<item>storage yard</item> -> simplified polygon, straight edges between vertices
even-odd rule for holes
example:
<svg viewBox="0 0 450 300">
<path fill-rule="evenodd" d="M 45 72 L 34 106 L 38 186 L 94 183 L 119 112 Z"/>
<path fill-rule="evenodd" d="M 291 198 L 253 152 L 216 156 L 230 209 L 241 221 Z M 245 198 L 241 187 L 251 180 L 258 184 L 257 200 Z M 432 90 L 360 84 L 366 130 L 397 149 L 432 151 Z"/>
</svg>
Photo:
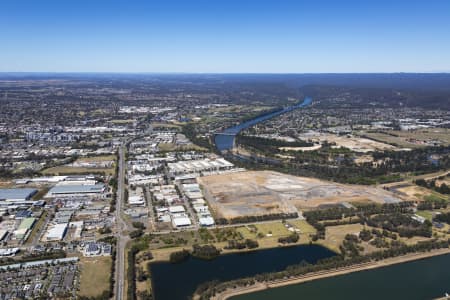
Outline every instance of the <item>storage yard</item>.
<svg viewBox="0 0 450 300">
<path fill-rule="evenodd" d="M 205 191 L 206 198 L 217 217 L 230 218 L 245 216 L 295 212 L 299 209 L 307 209 L 329 204 L 335 204 L 345 202 L 363 202 L 372 201 L 378 203 L 394 203 L 402 201 L 392 193 L 375 187 L 346 185 L 309 178 L 292 176 L 270 171 L 249 171 L 220 175 L 216 175 L 198 178 Z"/>
</svg>

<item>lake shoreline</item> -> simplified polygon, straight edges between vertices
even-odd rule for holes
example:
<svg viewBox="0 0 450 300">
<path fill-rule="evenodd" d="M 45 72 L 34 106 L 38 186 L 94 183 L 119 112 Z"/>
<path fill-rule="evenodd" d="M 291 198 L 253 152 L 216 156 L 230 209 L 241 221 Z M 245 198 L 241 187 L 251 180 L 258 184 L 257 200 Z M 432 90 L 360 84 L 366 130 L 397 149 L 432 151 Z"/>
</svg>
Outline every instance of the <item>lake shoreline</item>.
<svg viewBox="0 0 450 300">
<path fill-rule="evenodd" d="M 204 260 L 190 256 L 186 261 L 176 264 L 168 262 L 156 263 L 151 263 L 147 265 L 151 274 L 153 291 L 155 299 L 186 299 L 192 296 L 200 284 L 214 280 L 222 281 L 224 282 L 268 272 L 279 272 L 284 270 L 291 265 L 299 264 L 303 261 L 313 264 L 320 260 L 336 256 L 337 253 L 319 245 L 310 245 L 308 244 L 289 247 L 281 247 L 219 256 L 215 259 L 211 260 Z M 172 289 L 172 282 L 178 282 L 177 289 Z"/>
<path fill-rule="evenodd" d="M 337 250 L 330 247 L 327 244 L 319 242 L 313 242 L 309 240 L 302 240 L 296 243 L 286 244 L 282 244 L 278 242 L 275 242 L 272 244 L 261 246 L 261 245 L 256 248 L 250 249 L 246 248 L 242 249 L 224 249 L 226 242 L 216 243 L 212 244 L 217 247 L 223 249 L 218 257 L 226 255 L 237 254 L 242 254 L 271 249 L 285 248 L 301 246 L 308 246 L 315 245 L 320 246 L 327 249 L 336 254 L 338 254 Z M 151 264 L 156 263 L 166 263 L 170 262 L 170 253 L 185 250 L 190 250 L 192 247 L 184 246 L 179 246 L 175 247 L 154 249 L 150 251 L 154 254 L 154 258 L 147 262 Z"/>
<path fill-rule="evenodd" d="M 444 249 L 439 249 L 424 253 L 414 253 L 392 258 L 389 258 L 384 260 L 365 263 L 334 270 L 321 271 L 300 276 L 293 278 L 262 283 L 257 283 L 247 287 L 240 287 L 236 289 L 227 290 L 211 298 L 211 300 L 226 300 L 240 295 L 247 294 L 269 289 L 277 288 L 285 286 L 299 284 L 326 278 L 370 270 L 408 262 L 420 260 L 443 255 L 450 254 L 450 248 L 446 248 Z M 194 296 L 194 300 L 199 297 Z"/>
</svg>

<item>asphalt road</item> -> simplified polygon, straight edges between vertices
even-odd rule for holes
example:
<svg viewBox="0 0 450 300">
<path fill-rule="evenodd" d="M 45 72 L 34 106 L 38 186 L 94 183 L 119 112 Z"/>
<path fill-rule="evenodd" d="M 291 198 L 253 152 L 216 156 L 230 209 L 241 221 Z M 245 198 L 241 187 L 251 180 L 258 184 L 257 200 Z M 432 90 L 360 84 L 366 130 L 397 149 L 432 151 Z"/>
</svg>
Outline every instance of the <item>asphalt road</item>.
<svg viewBox="0 0 450 300">
<path fill-rule="evenodd" d="M 119 150 L 119 157 L 118 161 L 119 165 L 118 176 L 118 184 L 116 206 L 116 211 L 115 209 L 116 217 L 117 239 L 116 257 L 115 284 L 115 299 L 120 300 L 126 298 L 124 294 L 125 274 L 125 247 L 129 240 L 128 232 L 128 225 L 122 217 L 123 209 L 124 205 L 125 189 L 125 147 L 126 146 L 122 145 Z"/>
</svg>

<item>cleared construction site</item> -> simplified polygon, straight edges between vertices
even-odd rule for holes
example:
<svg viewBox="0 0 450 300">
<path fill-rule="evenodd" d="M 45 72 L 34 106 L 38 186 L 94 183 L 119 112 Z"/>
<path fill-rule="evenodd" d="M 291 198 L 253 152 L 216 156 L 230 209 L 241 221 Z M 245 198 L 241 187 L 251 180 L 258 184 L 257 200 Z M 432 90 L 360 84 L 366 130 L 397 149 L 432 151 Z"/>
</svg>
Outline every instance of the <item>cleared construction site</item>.
<svg viewBox="0 0 450 300">
<path fill-rule="evenodd" d="M 228 174 L 207 176 L 198 178 L 205 195 L 215 216 L 228 219 L 237 217 L 281 213 L 292 213 L 300 210 L 313 208 L 323 205 L 334 204 L 346 202 L 359 202 L 396 203 L 402 201 L 396 195 L 383 189 L 367 186 L 347 185 L 311 178 L 293 176 L 271 171 L 247 171 Z"/>
</svg>

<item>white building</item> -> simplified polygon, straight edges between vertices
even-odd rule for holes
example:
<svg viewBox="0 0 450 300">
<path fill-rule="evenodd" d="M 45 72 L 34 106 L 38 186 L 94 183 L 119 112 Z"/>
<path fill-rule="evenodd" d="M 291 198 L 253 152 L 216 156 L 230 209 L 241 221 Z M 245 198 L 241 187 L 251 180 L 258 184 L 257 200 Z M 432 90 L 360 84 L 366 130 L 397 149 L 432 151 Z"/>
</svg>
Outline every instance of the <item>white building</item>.
<svg viewBox="0 0 450 300">
<path fill-rule="evenodd" d="M 205 226 L 206 227 L 211 226 L 215 224 L 214 219 L 210 216 L 206 216 L 208 217 L 201 217 L 199 218 L 199 222 L 201 226 Z"/>
<path fill-rule="evenodd" d="M 67 231 L 67 223 L 59 223 L 61 224 L 56 224 L 50 227 L 45 236 L 47 241 L 59 241 L 63 239 Z"/>
<path fill-rule="evenodd" d="M 172 214 L 180 213 L 184 213 L 185 212 L 185 208 L 181 205 L 176 205 L 178 206 L 170 206 L 169 208 L 169 212 Z"/>
<path fill-rule="evenodd" d="M 177 228 L 182 227 L 190 226 L 192 224 L 190 218 L 186 215 L 188 214 L 175 214 L 177 215 L 172 215 L 172 223 L 173 227 Z"/>
<path fill-rule="evenodd" d="M 129 205 L 138 206 L 144 206 L 145 203 L 144 198 L 143 196 L 135 195 L 128 197 L 128 203 Z"/>
</svg>

